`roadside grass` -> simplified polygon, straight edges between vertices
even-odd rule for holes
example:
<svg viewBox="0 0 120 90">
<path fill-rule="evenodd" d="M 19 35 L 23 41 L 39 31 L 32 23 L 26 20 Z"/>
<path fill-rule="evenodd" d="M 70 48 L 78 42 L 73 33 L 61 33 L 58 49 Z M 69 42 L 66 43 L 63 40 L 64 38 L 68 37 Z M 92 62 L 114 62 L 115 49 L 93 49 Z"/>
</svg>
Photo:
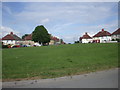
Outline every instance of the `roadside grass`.
<svg viewBox="0 0 120 90">
<path fill-rule="evenodd" d="M 52 78 L 64 76 L 68 76 L 78 74 L 92 72 L 94 72 L 98 70 L 102 70 L 107 69 L 114 68 L 118 67 L 118 43 L 102 43 L 98 44 L 75 44 L 65 45 L 51 46 L 31 47 L 22 48 L 4 49 L 2 51 L 2 75 L 3 81 L 17 80 L 28 79 L 34 79 L 37 77 L 38 79 L 43 78 Z"/>
</svg>

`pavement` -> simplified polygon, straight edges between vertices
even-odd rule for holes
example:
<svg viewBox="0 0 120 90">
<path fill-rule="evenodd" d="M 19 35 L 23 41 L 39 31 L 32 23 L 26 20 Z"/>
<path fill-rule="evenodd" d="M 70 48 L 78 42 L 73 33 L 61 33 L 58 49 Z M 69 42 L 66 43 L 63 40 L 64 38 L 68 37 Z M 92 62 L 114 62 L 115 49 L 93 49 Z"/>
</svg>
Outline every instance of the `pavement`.
<svg viewBox="0 0 120 90">
<path fill-rule="evenodd" d="M 116 69 L 105 70 L 103 71 L 93 72 L 86 74 L 79 75 L 69 76 L 62 77 L 58 78 L 48 79 L 30 80 L 21 81 L 5 82 L 2 83 L 2 87 L 5 88 L 118 88 L 118 68 L 114 68 Z"/>
</svg>

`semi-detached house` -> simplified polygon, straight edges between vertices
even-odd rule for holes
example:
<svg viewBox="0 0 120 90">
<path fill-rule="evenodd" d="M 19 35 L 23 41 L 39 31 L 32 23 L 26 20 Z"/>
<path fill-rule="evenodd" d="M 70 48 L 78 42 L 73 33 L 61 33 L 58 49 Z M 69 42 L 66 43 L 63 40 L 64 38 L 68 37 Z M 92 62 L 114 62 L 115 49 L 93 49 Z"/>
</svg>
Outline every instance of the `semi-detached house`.
<svg viewBox="0 0 120 90">
<path fill-rule="evenodd" d="M 12 33 L 14 32 L 10 32 L 10 34 L 8 34 L 2 38 L 2 41 L 5 45 L 9 44 L 13 44 L 14 45 L 23 40 L 15 34 Z"/>
<path fill-rule="evenodd" d="M 98 43 L 96 42 L 103 43 L 109 42 L 113 39 L 111 37 L 111 33 L 109 33 L 109 32 L 104 30 L 103 28 L 102 30 L 98 32 L 98 33 L 93 36 L 93 42 L 94 42 Z"/>
</svg>

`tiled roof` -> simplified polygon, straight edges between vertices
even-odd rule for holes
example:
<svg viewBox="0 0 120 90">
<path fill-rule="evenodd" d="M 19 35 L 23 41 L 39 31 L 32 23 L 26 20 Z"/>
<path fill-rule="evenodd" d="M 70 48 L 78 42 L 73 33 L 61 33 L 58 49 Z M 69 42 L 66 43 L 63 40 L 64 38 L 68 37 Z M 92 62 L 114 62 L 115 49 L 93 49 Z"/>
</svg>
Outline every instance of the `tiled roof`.
<svg viewBox="0 0 120 90">
<path fill-rule="evenodd" d="M 79 39 L 81 42 L 82 38 L 82 37 L 80 37 Z"/>
<path fill-rule="evenodd" d="M 92 39 L 87 33 L 87 32 L 83 35 L 84 36 L 79 38 L 81 39 Z"/>
<path fill-rule="evenodd" d="M 92 37 L 98 37 L 109 36 L 112 34 L 107 31 L 103 31 L 105 30 L 103 28 L 102 31 L 99 32 Z"/>
<path fill-rule="evenodd" d="M 25 36 L 24 40 L 32 40 L 32 34 L 27 35 L 29 36 Z M 55 41 L 59 41 L 59 39 L 57 37 L 51 36 L 50 39 Z"/>
<path fill-rule="evenodd" d="M 32 40 L 32 34 L 27 35 L 29 36 L 25 36 L 24 40 Z"/>
<path fill-rule="evenodd" d="M 55 41 L 59 41 L 59 39 L 57 37 L 51 36 L 50 39 Z"/>
<path fill-rule="evenodd" d="M 120 28 L 118 28 L 114 33 L 113 31 L 112 35 L 116 35 L 120 34 Z"/>
<path fill-rule="evenodd" d="M 23 40 L 21 38 L 14 34 L 13 33 L 12 31 L 10 34 L 8 34 L 1 39 L 4 40 Z"/>
</svg>

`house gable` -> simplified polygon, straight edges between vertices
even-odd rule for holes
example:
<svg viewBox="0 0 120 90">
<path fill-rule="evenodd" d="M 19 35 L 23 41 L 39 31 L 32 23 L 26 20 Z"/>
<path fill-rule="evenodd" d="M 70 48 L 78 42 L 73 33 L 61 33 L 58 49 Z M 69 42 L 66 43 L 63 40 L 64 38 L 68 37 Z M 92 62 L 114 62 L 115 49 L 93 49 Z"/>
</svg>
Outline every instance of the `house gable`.
<svg viewBox="0 0 120 90">
<path fill-rule="evenodd" d="M 13 33 L 12 31 L 10 34 L 8 34 L 1 39 L 4 40 L 23 40 L 21 38 L 14 34 Z"/>
<path fill-rule="evenodd" d="M 112 35 L 120 35 L 120 29 L 119 27 L 116 31 L 111 34 Z"/>
<path fill-rule="evenodd" d="M 110 34 L 108 31 L 104 31 L 104 29 L 102 29 L 102 30 L 93 36 L 94 37 L 100 37 L 107 36 L 111 36 L 111 32 Z"/>
</svg>

